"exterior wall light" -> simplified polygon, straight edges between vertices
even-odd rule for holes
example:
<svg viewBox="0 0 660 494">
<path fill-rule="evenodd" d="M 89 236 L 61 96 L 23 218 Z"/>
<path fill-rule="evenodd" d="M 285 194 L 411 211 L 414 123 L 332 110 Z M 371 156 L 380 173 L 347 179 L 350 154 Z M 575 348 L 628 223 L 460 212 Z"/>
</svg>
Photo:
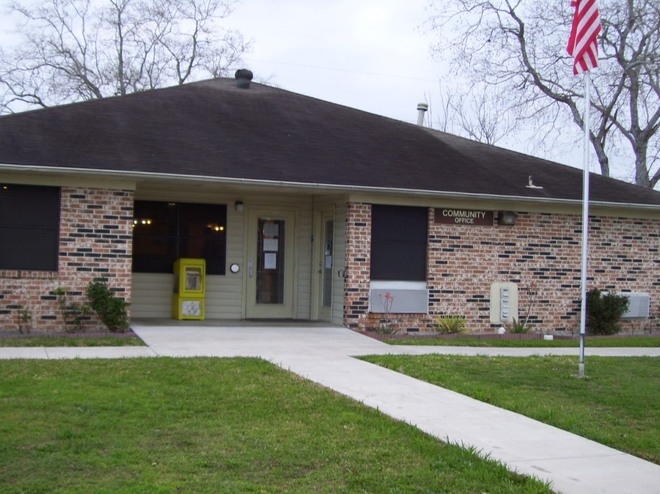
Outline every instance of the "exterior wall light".
<svg viewBox="0 0 660 494">
<path fill-rule="evenodd" d="M 517 213 L 510 211 L 501 211 L 498 215 L 498 224 L 501 225 L 512 226 L 516 224 L 517 218 Z"/>
<path fill-rule="evenodd" d="M 235 204 L 235 211 L 239 213 L 242 213 L 244 210 L 244 205 L 242 201 L 236 201 Z"/>
</svg>

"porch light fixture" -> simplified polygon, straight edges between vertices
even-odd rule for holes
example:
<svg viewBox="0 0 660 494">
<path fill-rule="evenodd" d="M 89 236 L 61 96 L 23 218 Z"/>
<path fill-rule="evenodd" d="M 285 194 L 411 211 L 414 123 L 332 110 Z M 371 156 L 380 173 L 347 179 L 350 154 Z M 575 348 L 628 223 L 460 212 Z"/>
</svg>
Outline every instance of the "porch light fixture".
<svg viewBox="0 0 660 494">
<path fill-rule="evenodd" d="M 235 211 L 239 213 L 242 213 L 244 210 L 244 205 L 242 201 L 236 201 L 234 207 L 235 205 Z"/>
<path fill-rule="evenodd" d="M 517 218 L 517 213 L 510 211 L 501 211 L 498 215 L 498 225 L 512 226 L 516 224 Z"/>
</svg>

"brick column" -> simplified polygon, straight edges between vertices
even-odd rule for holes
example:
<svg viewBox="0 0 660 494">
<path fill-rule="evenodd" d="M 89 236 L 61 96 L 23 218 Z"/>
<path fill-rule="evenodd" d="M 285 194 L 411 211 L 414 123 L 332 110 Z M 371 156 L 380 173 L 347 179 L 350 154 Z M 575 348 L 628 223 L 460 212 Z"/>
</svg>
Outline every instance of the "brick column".
<svg viewBox="0 0 660 494">
<path fill-rule="evenodd" d="M 84 294 L 90 281 L 96 278 L 106 278 L 109 287 L 120 297 L 131 303 L 131 294 L 133 192 L 129 191 L 94 189 L 62 188 L 60 232 L 59 271 L 61 284 L 68 289 Z"/>
<path fill-rule="evenodd" d="M 344 296 L 344 326 L 353 329 L 366 329 L 368 316 L 370 279 L 371 231 L 371 208 L 370 204 L 348 203 L 346 213 L 346 274 Z"/>
</svg>

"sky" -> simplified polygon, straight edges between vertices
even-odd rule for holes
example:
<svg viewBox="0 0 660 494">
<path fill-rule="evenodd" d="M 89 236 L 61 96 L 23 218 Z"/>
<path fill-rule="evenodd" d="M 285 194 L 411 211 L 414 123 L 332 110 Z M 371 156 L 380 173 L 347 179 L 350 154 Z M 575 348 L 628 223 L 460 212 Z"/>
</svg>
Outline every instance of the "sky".
<svg viewBox="0 0 660 494">
<path fill-rule="evenodd" d="M 427 0 L 242 0 L 231 15 L 225 21 L 225 25 L 241 32 L 245 38 L 253 40 L 253 50 L 244 57 L 245 66 L 254 72 L 255 81 L 264 80 L 281 88 L 385 116 L 413 123 L 417 121 L 417 103 L 425 101 L 427 94 L 437 90 L 443 66 L 431 59 L 430 52 L 433 36 L 423 26 L 428 16 L 426 9 Z"/>
<path fill-rule="evenodd" d="M 239 31 L 247 39 L 252 41 L 252 50 L 243 57 L 243 66 L 254 72 L 254 80 L 306 95 L 410 123 L 417 122 L 417 103 L 426 102 L 431 106 L 424 124 L 438 128 L 440 105 L 434 106 L 434 101 L 440 101 L 440 85 L 451 85 L 452 81 L 448 76 L 447 63 L 433 58 L 430 50 L 438 35 L 428 28 L 429 0 L 240 0 L 233 11 L 223 22 L 224 27 Z M 529 140 L 517 136 L 497 145 L 575 166 L 581 167 L 581 150 L 579 144 L 558 155 L 543 155 L 524 147 Z M 11 0 L 0 0 L 0 12 L 4 14 Z M 4 31 L 9 27 L 0 25 L 0 43 Z"/>
</svg>

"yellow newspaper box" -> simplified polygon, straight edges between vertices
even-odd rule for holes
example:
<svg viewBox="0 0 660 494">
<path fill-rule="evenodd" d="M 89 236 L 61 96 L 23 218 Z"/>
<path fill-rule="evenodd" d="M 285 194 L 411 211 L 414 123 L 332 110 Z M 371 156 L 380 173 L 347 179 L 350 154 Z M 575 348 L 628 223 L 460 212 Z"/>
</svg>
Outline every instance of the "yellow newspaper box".
<svg viewBox="0 0 660 494">
<path fill-rule="evenodd" d="M 205 290 L 206 286 L 205 259 L 199 259 L 181 258 L 174 262 L 174 288 L 172 310 L 172 318 L 180 320 L 203 320 L 205 316 Z"/>
</svg>

